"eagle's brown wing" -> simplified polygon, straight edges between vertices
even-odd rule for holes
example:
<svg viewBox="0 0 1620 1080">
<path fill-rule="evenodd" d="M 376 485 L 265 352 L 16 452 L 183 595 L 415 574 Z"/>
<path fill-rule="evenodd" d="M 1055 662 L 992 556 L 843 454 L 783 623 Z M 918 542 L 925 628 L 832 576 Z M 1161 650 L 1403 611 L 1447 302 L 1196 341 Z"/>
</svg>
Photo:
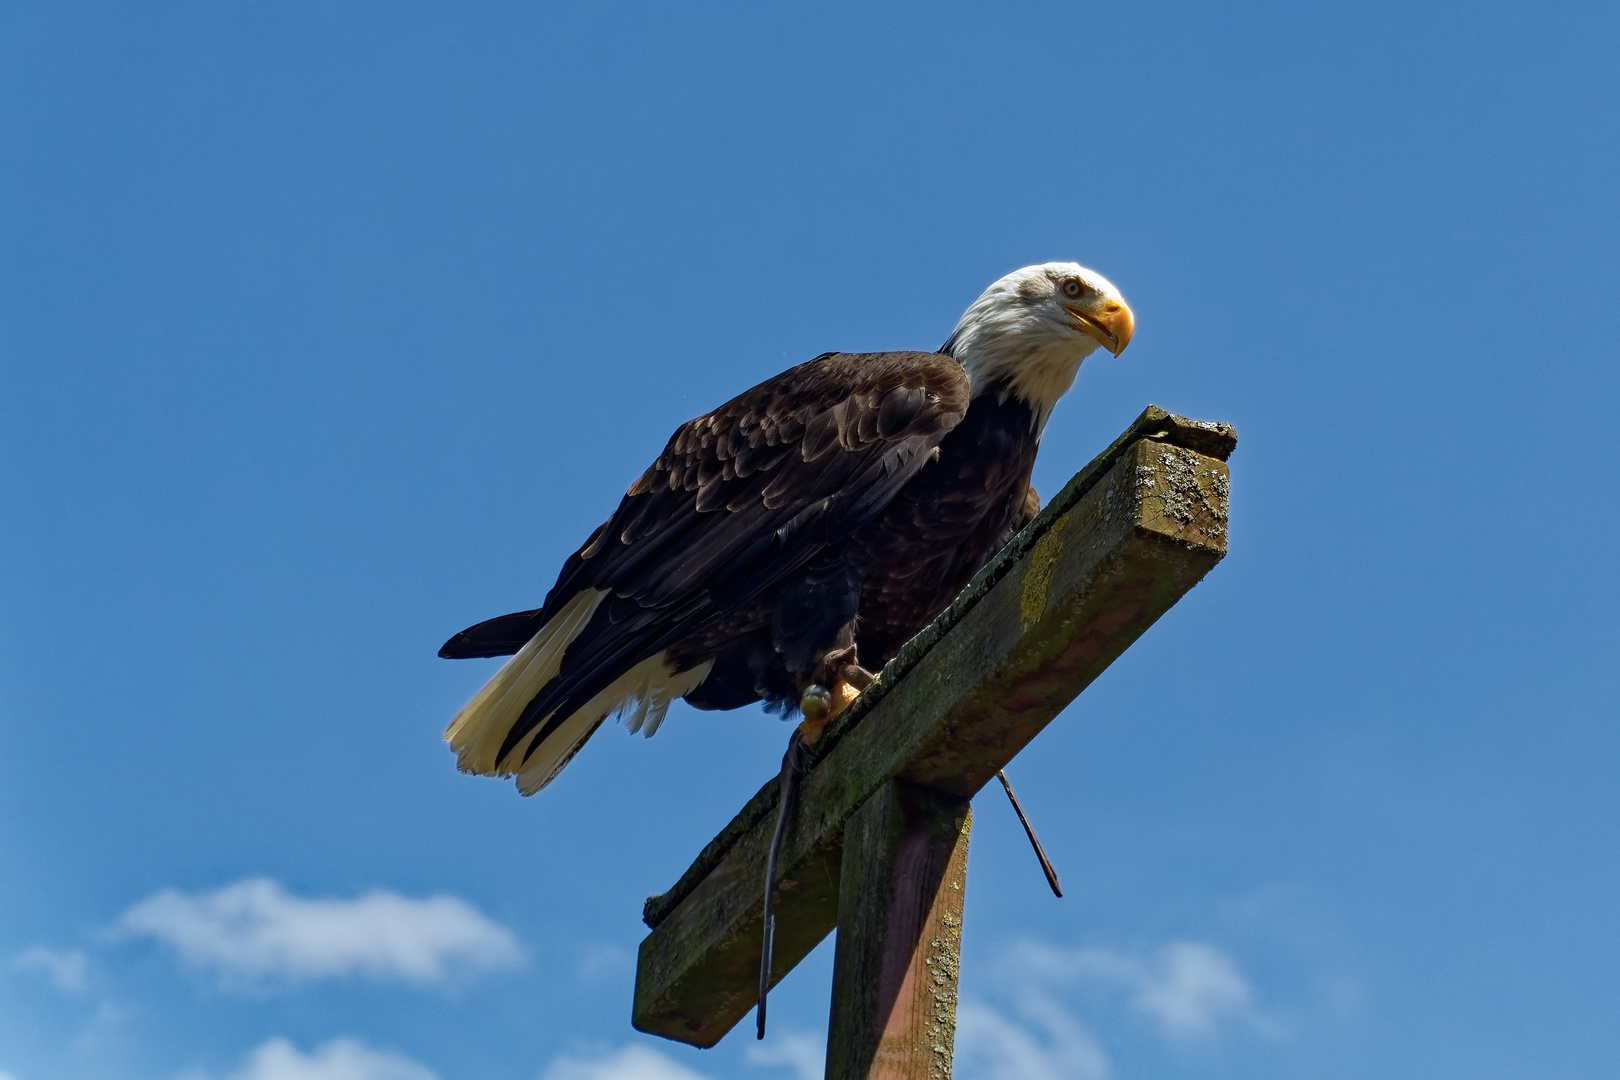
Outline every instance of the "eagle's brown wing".
<svg viewBox="0 0 1620 1080">
<path fill-rule="evenodd" d="M 958 361 L 942 354 L 900 353 L 826 354 L 762 383 L 715 410 L 680 426 L 655 463 L 630 488 L 613 516 L 567 561 L 543 608 L 483 622 L 453 637 L 439 653 L 448 657 L 499 655 L 515 651 L 588 591 L 604 594 L 587 621 L 568 642 L 556 675 L 544 684 L 503 735 L 497 763 L 540 723 L 553 730 L 633 667 L 778 581 L 882 511 L 967 411 L 971 391 Z M 547 738 L 544 729 L 526 751 L 530 754 Z"/>
</svg>

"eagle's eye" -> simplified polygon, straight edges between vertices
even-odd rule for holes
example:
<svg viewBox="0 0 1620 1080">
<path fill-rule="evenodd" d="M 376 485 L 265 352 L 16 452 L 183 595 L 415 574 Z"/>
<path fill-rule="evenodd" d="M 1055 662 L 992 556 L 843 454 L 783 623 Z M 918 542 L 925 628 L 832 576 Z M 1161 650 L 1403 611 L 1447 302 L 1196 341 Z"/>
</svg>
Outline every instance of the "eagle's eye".
<svg viewBox="0 0 1620 1080">
<path fill-rule="evenodd" d="M 1084 290 L 1080 280 L 1071 278 L 1064 281 L 1062 288 L 1063 293 L 1070 298 L 1076 298 L 1080 296 Z"/>
</svg>

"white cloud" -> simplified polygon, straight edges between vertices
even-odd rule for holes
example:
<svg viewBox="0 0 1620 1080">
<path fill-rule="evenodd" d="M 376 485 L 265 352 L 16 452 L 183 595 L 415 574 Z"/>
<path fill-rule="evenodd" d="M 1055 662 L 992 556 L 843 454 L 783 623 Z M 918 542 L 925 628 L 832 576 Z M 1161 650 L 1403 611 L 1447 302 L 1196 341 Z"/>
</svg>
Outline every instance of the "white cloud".
<svg viewBox="0 0 1620 1080">
<path fill-rule="evenodd" d="M 2 1070 L 0 1070 L 0 1080 L 16 1080 L 13 1075 Z"/>
<path fill-rule="evenodd" d="M 1157 1021 L 1166 1035 L 1181 1038 L 1212 1033 L 1221 1020 L 1247 1012 L 1252 1002 L 1252 990 L 1231 959 L 1218 949 L 1198 943 L 1182 942 L 1164 946 L 1148 970 L 1135 980 L 1131 1001 L 1133 1007 Z"/>
<path fill-rule="evenodd" d="M 379 890 L 351 900 L 299 898 L 290 894 L 274 881 L 252 878 L 203 895 L 166 890 L 132 906 L 117 925 L 125 933 L 154 938 L 175 948 L 185 960 L 231 979 L 278 977 L 290 980 L 355 975 L 428 983 L 442 981 L 464 972 L 510 966 L 522 958 L 516 936 L 461 899 L 444 895 L 415 899 Z"/>
<path fill-rule="evenodd" d="M 1253 990 L 1228 955 L 1213 946 L 1192 942 L 1175 942 L 1147 955 L 1104 949 L 1066 949 L 1038 942 L 1024 942 L 1005 950 L 996 966 L 997 1006 L 967 999 L 959 1006 L 955 1076 L 969 1080 L 1107 1080 L 1111 1073 L 1109 1058 L 1098 1041 L 1072 1014 L 1070 997 L 1081 991 L 1095 1006 L 1114 1000 L 1149 1019 L 1164 1037 L 1177 1041 L 1216 1033 L 1227 1021 L 1241 1021 L 1262 1032 L 1273 1026 L 1253 1008 Z"/>
<path fill-rule="evenodd" d="M 306 1056 L 286 1039 L 276 1038 L 267 1041 L 251 1052 L 240 1069 L 230 1075 L 229 1080 L 438 1080 L 436 1074 L 425 1066 L 406 1057 L 391 1052 L 376 1050 L 350 1038 L 329 1041 Z"/>
<path fill-rule="evenodd" d="M 747 1062 L 754 1065 L 785 1066 L 793 1069 L 800 1080 L 822 1080 L 825 1074 L 825 1039 L 789 1032 L 772 1036 L 769 1042 L 750 1045 L 746 1053 Z"/>
<path fill-rule="evenodd" d="M 40 972 L 62 993 L 77 994 L 84 990 L 89 967 L 88 957 L 76 950 L 58 950 L 40 946 L 34 946 L 21 952 L 12 962 L 13 968 Z"/>
<path fill-rule="evenodd" d="M 543 1076 L 543 1080 L 710 1080 L 706 1076 L 687 1068 L 665 1055 L 648 1047 L 633 1045 L 594 1058 L 560 1057 L 554 1060 Z"/>
<path fill-rule="evenodd" d="M 1095 1038 L 1046 995 L 1029 994 L 1019 1004 L 1021 1023 L 982 1003 L 965 999 L 958 1009 L 954 1075 L 962 1080 L 1107 1080 L 1110 1074 L 1109 1060 Z"/>
<path fill-rule="evenodd" d="M 1210 945 L 1193 942 L 1175 942 L 1146 957 L 1104 949 L 1065 950 L 1028 942 L 1011 949 L 1006 962 L 1016 982 L 1036 978 L 1046 983 L 1086 982 L 1125 991 L 1130 1007 L 1152 1020 L 1168 1038 L 1183 1039 L 1214 1034 L 1225 1019 L 1254 1018 L 1252 989 L 1228 954 Z"/>
</svg>

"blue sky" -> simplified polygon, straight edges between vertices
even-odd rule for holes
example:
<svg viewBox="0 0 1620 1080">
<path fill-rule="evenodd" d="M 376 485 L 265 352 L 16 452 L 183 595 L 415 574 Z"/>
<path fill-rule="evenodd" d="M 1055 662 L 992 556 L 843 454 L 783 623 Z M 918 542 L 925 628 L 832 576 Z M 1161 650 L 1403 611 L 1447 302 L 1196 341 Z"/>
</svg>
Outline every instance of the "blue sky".
<svg viewBox="0 0 1620 1080">
<path fill-rule="evenodd" d="M 758 1048 L 743 1030 L 706 1053 L 634 1034 L 628 1022 L 641 899 L 662 889 L 776 765 L 789 728 L 756 710 L 700 715 L 680 705 L 651 743 L 607 727 L 542 796 L 457 774 L 438 734 L 493 666 L 433 657 L 446 635 L 479 618 L 529 606 L 678 423 L 826 349 L 934 348 L 983 285 L 1020 264 L 1074 258 L 1116 281 L 1139 315 L 1130 352 L 1091 360 L 1047 429 L 1036 484 L 1052 493 L 1148 403 L 1237 424 L 1231 556 L 1057 721 L 1010 769 L 1069 890 L 1052 899 L 999 792 L 979 800 L 969 877 L 959 1078 L 1607 1077 L 1620 1050 L 1620 904 L 1614 438 L 1620 19 L 1612 5 L 780 5 L 8 4 L 0 15 L 0 1074 L 8 1080 L 794 1080 L 816 1074 L 831 968 L 825 945 L 772 996 L 773 1038 Z"/>
</svg>

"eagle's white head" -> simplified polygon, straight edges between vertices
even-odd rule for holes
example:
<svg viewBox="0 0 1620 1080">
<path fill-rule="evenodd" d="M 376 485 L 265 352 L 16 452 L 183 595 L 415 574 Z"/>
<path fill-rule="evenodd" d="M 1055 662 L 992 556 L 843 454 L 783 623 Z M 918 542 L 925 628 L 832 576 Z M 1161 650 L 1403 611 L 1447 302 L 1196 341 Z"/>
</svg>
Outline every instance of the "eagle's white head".
<svg viewBox="0 0 1620 1080">
<path fill-rule="evenodd" d="M 1134 331 L 1134 315 L 1114 285 L 1099 274 L 1071 262 L 1054 262 L 1019 269 L 994 282 L 963 314 L 942 351 L 951 355 L 964 367 L 975 395 L 991 391 L 1016 397 L 1030 404 L 1037 434 L 1043 429 L 1053 405 L 1071 386 L 1082 360 L 1100 345 L 1116 356 L 1126 348 Z"/>
</svg>

